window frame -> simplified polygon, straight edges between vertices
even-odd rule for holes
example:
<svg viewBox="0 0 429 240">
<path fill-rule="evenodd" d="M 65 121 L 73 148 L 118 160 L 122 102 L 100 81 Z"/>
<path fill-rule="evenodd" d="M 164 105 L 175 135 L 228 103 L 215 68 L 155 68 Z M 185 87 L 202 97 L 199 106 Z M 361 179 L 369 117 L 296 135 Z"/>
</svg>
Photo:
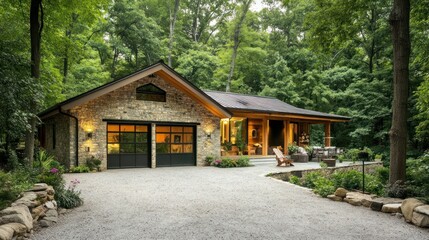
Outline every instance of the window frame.
<svg viewBox="0 0 429 240">
<path fill-rule="evenodd" d="M 166 102 L 166 91 L 151 83 L 150 83 L 143 85 L 136 88 L 136 100 L 147 101 L 162 102 Z"/>
</svg>

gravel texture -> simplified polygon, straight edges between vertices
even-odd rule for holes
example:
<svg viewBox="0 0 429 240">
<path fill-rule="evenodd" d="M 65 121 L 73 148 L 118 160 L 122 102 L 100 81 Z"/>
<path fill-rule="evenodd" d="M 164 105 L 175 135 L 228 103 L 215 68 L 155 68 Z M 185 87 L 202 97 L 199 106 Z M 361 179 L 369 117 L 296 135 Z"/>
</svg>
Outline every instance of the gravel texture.
<svg viewBox="0 0 429 240">
<path fill-rule="evenodd" d="M 390 239 L 429 239 L 429 230 L 416 227 L 388 214 L 373 211 L 364 207 L 355 207 L 343 202 L 336 202 L 316 196 L 310 190 L 264 176 L 270 172 L 301 169 L 310 166 L 297 163 L 295 167 L 287 168 L 274 167 L 274 162 L 264 163 L 257 162 L 255 167 L 228 169 L 221 169 L 213 167 L 180 167 L 168 168 L 111 170 L 100 173 L 86 174 L 65 174 L 67 180 L 79 179 L 81 183 L 79 188 L 85 201 L 83 206 L 60 216 L 59 223 L 34 234 L 33 239 L 209 239 Z"/>
</svg>

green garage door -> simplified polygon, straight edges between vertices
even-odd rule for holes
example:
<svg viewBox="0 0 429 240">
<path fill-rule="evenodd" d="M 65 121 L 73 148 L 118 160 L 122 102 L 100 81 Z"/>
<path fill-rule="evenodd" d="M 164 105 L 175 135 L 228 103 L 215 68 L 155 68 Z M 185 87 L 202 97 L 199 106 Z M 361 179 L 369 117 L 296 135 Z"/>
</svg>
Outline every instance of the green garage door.
<svg viewBox="0 0 429 240">
<path fill-rule="evenodd" d="M 118 168 L 150 167 L 150 125 L 115 124 L 108 123 L 107 128 L 107 168 L 111 169 Z"/>
<path fill-rule="evenodd" d="M 166 166 L 196 166 L 195 149 L 196 145 L 195 136 L 195 126 L 171 126 L 173 125 L 164 126 L 156 125 L 156 156 L 157 166 L 161 167 Z"/>
</svg>

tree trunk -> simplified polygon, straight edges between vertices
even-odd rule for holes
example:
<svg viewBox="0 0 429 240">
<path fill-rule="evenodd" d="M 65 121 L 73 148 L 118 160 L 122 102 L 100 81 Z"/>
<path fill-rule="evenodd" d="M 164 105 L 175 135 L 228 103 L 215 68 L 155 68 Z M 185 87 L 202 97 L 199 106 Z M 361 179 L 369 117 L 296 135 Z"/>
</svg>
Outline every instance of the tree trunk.
<svg viewBox="0 0 429 240">
<path fill-rule="evenodd" d="M 243 6 L 242 12 L 240 18 L 235 27 L 234 34 L 234 39 L 233 37 L 234 43 L 233 50 L 232 54 L 231 59 L 230 69 L 226 85 L 226 92 L 230 91 L 231 80 L 233 75 L 235 66 L 235 62 L 240 41 L 239 40 L 241 28 L 252 1 L 253 0 L 247 0 L 249 1 L 243 3 L 242 8 Z"/>
<path fill-rule="evenodd" d="M 170 26 L 169 43 L 169 47 L 168 64 L 171 68 L 172 66 L 172 55 L 174 39 L 174 35 L 175 25 L 179 8 L 180 0 L 175 0 L 175 4 L 174 9 L 172 14 L 170 9 Z"/>
<path fill-rule="evenodd" d="M 40 51 L 41 35 L 43 27 L 43 11 L 42 0 L 32 0 L 30 8 L 30 29 L 31 51 L 31 75 L 36 82 L 40 77 Z M 37 111 L 37 104 L 35 100 L 32 100 L 29 104 L 31 110 L 34 111 L 31 115 L 28 120 L 30 128 L 27 130 L 25 140 L 25 158 L 27 159 L 29 167 L 32 167 L 33 163 L 34 151 L 34 136 L 36 124 L 36 120 L 35 111 Z"/>
<path fill-rule="evenodd" d="M 390 21 L 393 45 L 393 63 L 394 71 L 393 82 L 392 125 L 390 131 L 390 171 L 389 182 L 392 184 L 398 181 L 404 181 L 406 176 L 406 168 L 405 170 L 407 143 L 407 105 L 408 95 L 409 73 L 410 42 L 409 24 L 410 14 L 410 0 L 394 0 L 393 8 L 390 17 Z"/>
</svg>

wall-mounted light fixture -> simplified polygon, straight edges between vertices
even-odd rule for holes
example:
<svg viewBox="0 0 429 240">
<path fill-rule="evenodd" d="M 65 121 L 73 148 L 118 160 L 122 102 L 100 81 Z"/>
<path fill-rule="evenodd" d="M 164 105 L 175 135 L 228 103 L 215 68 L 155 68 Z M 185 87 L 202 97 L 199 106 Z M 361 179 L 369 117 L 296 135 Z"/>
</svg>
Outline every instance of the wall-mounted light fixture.
<svg viewBox="0 0 429 240">
<path fill-rule="evenodd" d="M 90 147 L 85 147 L 85 151 L 88 152 L 90 152 Z"/>
<path fill-rule="evenodd" d="M 208 130 L 207 129 L 206 134 L 207 138 L 210 139 L 211 139 L 211 136 L 212 132 Z"/>
</svg>

